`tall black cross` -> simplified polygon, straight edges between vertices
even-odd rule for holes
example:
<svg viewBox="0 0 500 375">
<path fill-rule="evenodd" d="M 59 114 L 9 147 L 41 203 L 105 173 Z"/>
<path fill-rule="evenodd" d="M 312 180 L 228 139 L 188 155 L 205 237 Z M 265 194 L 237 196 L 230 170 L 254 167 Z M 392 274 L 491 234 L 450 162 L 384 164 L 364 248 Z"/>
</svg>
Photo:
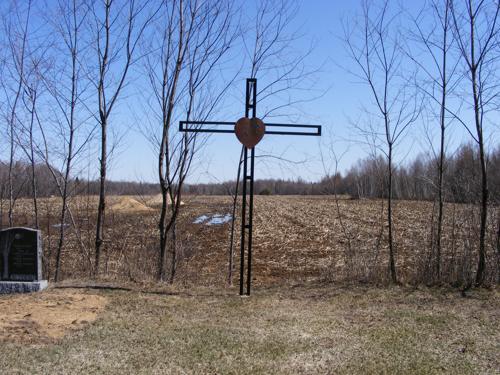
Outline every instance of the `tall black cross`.
<svg viewBox="0 0 500 375">
<path fill-rule="evenodd" d="M 250 149 L 250 174 L 248 174 L 248 147 L 244 145 L 243 174 L 244 181 L 242 187 L 241 239 L 240 244 L 240 295 L 244 294 L 245 249 L 245 243 L 247 246 L 247 280 L 246 294 L 250 295 L 252 271 L 252 248 L 254 185 L 254 174 L 255 152 L 254 145 Z M 205 121 L 179 121 L 179 131 L 183 132 L 206 133 L 235 133 L 235 122 Z M 265 135 L 292 135 L 315 136 L 321 136 L 321 125 L 315 125 L 283 124 L 275 123 L 266 123 L 264 127 L 272 130 L 265 130 Z M 248 78 L 246 81 L 246 91 L 245 118 L 238 120 L 249 120 L 251 110 L 251 120 L 257 119 L 256 113 L 257 101 L 257 78 Z M 259 127 L 255 121 L 248 121 L 248 126 Z M 248 210 L 248 218 L 247 215 L 247 196 L 249 195 Z M 248 184 L 249 193 L 247 195 L 247 184 Z M 206 126 L 215 127 L 217 128 L 206 128 Z M 248 236 L 245 235 L 248 229 Z M 258 143 L 259 139 L 253 143 Z M 230 126 L 234 128 L 226 128 Z"/>
</svg>

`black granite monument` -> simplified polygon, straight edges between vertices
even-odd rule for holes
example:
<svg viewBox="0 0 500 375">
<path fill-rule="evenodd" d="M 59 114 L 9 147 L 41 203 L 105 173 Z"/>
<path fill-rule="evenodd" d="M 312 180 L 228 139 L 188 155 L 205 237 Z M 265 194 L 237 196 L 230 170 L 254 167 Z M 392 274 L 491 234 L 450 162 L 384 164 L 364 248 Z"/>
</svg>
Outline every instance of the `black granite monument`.
<svg viewBox="0 0 500 375">
<path fill-rule="evenodd" d="M 45 288 L 47 283 L 42 276 L 42 250 L 41 231 L 28 228 L 17 227 L 0 230 L 0 293 L 25 292 L 37 291 Z"/>
</svg>

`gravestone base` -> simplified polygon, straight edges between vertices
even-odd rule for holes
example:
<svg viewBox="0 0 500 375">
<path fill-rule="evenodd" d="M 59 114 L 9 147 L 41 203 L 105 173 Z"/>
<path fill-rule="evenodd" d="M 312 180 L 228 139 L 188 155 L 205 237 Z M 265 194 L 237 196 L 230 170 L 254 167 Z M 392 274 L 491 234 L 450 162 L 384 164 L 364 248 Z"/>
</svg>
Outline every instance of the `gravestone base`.
<svg viewBox="0 0 500 375">
<path fill-rule="evenodd" d="M 0 281 L 0 294 L 24 293 L 28 293 L 40 291 L 48 287 L 48 280 L 41 280 L 39 281 L 33 281 L 29 282 L 25 281 Z"/>
</svg>

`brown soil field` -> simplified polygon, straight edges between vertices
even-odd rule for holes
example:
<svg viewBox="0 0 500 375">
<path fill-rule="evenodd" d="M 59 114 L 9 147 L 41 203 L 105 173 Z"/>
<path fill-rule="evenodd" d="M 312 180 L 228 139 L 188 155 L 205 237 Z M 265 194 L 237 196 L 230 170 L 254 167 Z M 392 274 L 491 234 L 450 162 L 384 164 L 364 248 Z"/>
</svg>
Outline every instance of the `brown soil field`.
<svg viewBox="0 0 500 375">
<path fill-rule="evenodd" d="M 386 214 L 386 203 L 381 200 L 359 200 L 341 199 L 337 201 L 331 196 L 255 196 L 254 225 L 253 279 L 255 286 L 325 281 L 335 282 L 342 281 L 385 283 L 388 279 L 388 256 Z M 157 222 L 159 215 L 158 197 L 114 196 L 108 198 L 101 276 L 107 281 L 146 282 L 154 281 L 158 252 L 158 237 Z M 231 198 L 227 196 L 186 196 L 177 227 L 179 260 L 176 281 L 183 285 L 225 285 L 227 276 L 230 223 L 219 225 L 195 224 L 195 220 L 202 215 L 227 214 L 231 213 Z M 395 201 L 394 206 L 394 224 L 396 259 L 399 279 L 404 283 L 425 282 L 421 278 L 429 264 L 432 236 L 433 202 Z M 443 234 L 443 273 L 445 282 L 460 284 L 462 275 L 473 275 L 476 263 L 478 212 L 475 206 L 458 204 L 446 204 Z M 62 274 L 64 279 L 87 279 L 92 267 L 97 197 L 75 197 L 71 202 L 73 216 L 79 231 L 69 224 L 67 232 L 68 238 L 62 254 Z M 58 234 L 60 199 L 41 199 L 40 223 L 44 238 L 46 275 L 52 278 Z M 496 264 L 498 256 L 495 252 L 495 229 L 493 225 L 488 231 L 488 280 L 494 283 L 498 276 Z M 33 225 L 31 200 L 19 200 L 15 225 Z M 237 219 L 235 238 L 235 266 L 239 266 L 239 219 Z M 491 209 L 490 223 L 496 223 L 496 211 Z M 237 282 L 237 271 L 233 281 Z"/>
</svg>

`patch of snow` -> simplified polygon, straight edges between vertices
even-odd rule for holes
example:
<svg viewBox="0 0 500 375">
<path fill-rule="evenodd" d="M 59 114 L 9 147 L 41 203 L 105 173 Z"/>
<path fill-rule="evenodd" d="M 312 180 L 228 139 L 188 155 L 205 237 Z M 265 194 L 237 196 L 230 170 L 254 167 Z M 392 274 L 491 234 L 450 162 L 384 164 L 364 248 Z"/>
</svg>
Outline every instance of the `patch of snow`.
<svg viewBox="0 0 500 375">
<path fill-rule="evenodd" d="M 221 225 L 231 221 L 232 219 L 232 215 L 228 214 L 215 214 L 213 215 L 202 215 L 196 218 L 193 222 L 193 224 L 203 224 L 211 226 L 212 225 Z"/>
<path fill-rule="evenodd" d="M 202 215 L 200 216 L 193 221 L 194 224 L 201 224 L 210 218 L 210 217 L 206 215 Z"/>
<path fill-rule="evenodd" d="M 206 225 L 221 225 L 231 221 L 232 217 L 230 214 L 220 215 L 222 214 L 215 214 L 217 215 L 213 215 L 211 219 L 207 222 L 206 221 Z"/>
</svg>

